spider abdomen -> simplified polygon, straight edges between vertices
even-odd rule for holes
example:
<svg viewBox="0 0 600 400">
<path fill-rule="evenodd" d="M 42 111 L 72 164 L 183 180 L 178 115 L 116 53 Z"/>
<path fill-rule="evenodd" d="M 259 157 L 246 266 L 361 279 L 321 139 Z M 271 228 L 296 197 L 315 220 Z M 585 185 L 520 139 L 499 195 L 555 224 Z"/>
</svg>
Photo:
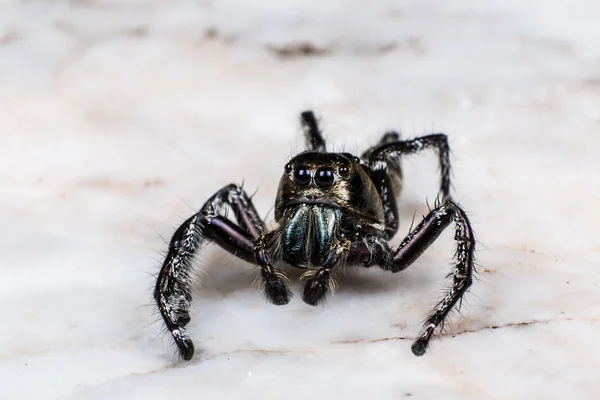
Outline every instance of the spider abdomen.
<svg viewBox="0 0 600 400">
<path fill-rule="evenodd" d="M 341 219 L 341 210 L 327 205 L 317 204 L 300 204 L 287 212 L 285 222 L 282 227 L 281 238 L 281 244 L 282 258 L 291 265 L 298 267 L 320 266 L 330 251 L 335 238 L 339 235 L 339 230 Z"/>
</svg>

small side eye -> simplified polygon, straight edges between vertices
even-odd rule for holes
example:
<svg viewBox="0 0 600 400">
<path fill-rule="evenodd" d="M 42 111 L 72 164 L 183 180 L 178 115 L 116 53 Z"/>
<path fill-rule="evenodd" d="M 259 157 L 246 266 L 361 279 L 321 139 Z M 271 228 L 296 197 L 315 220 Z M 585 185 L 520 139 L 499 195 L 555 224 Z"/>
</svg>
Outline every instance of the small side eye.
<svg viewBox="0 0 600 400">
<path fill-rule="evenodd" d="M 348 176 L 350 172 L 350 170 L 348 166 L 344 165 L 340 167 L 338 171 L 341 176 L 344 177 Z"/>
<path fill-rule="evenodd" d="M 286 172 L 289 173 L 291 172 L 293 168 L 291 164 L 289 163 L 284 166 L 286 167 L 284 167 Z"/>
</svg>

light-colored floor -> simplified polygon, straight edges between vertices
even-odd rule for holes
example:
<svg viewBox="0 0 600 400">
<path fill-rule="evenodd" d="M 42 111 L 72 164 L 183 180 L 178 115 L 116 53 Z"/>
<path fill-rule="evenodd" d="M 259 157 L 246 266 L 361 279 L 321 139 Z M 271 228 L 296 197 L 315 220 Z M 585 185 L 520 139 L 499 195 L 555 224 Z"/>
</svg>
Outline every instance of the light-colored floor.
<svg viewBox="0 0 600 400">
<path fill-rule="evenodd" d="M 596 0 L 572 2 L 384 1 L 128 1 L 4 1 L 0 6 L 0 300 L 0 398 L 5 399 L 392 399 L 595 399 L 600 391 L 600 211 L 600 6 Z M 400 129 L 405 138 L 440 131 L 448 133 L 453 151 L 454 193 L 471 217 L 478 240 L 479 277 L 461 312 L 423 358 L 410 354 L 411 339 L 444 289 L 454 249 L 450 230 L 407 271 L 396 276 L 375 270 L 349 272 L 324 307 L 308 307 L 296 296 L 286 308 L 268 305 L 253 286 L 253 270 L 215 248 L 201 254 L 203 271 L 188 332 L 201 350 L 191 362 L 179 362 L 151 304 L 151 292 L 168 240 L 176 227 L 222 185 L 244 181 L 261 213 L 271 220 L 277 182 L 287 159 L 302 148 L 296 115 L 307 107 L 315 110 L 333 147 L 359 153 L 388 129 Z M 419 218 L 436 194 L 438 180 L 434 155 L 426 154 L 406 160 L 406 187 L 400 202 L 402 235 L 408 231 L 414 212 Z"/>
</svg>

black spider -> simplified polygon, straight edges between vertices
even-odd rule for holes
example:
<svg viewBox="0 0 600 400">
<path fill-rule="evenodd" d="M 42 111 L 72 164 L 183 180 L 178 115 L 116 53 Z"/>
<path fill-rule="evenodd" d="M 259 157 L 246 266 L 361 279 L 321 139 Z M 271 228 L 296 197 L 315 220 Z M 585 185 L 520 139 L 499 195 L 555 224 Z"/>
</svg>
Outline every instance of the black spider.
<svg viewBox="0 0 600 400">
<path fill-rule="evenodd" d="M 292 296 L 286 286 L 287 276 L 273 264 L 280 259 L 296 268 L 308 269 L 304 276 L 309 277 L 303 289 L 302 298 L 308 305 L 315 305 L 322 301 L 330 287 L 335 271 L 347 265 L 376 266 L 395 273 L 406 269 L 428 248 L 451 222 L 455 223 L 456 261 L 452 274 L 452 286 L 442 300 L 437 304 L 411 349 L 416 356 L 423 355 L 436 328 L 443 324 L 451 309 L 460 301 L 472 282 L 475 239 L 466 213 L 449 197 L 450 179 L 449 149 L 446 134 L 433 134 L 409 140 L 401 140 L 396 132 L 386 133 L 378 144 L 364 153 L 360 158 L 348 153 L 328 153 L 313 112 L 307 111 L 300 114 L 309 149 L 293 157 L 286 166 L 279 185 L 275 206 L 275 218 L 280 226 L 269 233 L 249 197 L 239 185 L 231 184 L 218 191 L 205 203 L 198 213 L 189 218 L 177 229 L 170 242 L 168 253 L 158 277 L 154 294 L 160 313 L 183 358 L 189 361 L 194 354 L 193 341 L 182 332 L 190 320 L 189 311 L 191 299 L 191 260 L 206 241 L 214 242 L 234 255 L 257 266 L 266 296 L 275 305 L 286 305 Z M 401 190 L 402 176 L 399 157 L 430 148 L 437 149 L 441 171 L 441 201 L 406 237 L 397 249 L 391 249 L 387 242 L 398 230 L 398 218 L 396 195 Z M 237 224 L 226 217 L 227 206 L 233 212 Z"/>
</svg>

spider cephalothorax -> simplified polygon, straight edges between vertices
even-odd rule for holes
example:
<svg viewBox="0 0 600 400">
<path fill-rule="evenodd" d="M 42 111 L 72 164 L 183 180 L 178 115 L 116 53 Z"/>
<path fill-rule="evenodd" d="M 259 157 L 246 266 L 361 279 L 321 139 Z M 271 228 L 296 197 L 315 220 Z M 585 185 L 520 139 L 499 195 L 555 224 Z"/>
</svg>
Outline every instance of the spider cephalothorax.
<svg viewBox="0 0 600 400">
<path fill-rule="evenodd" d="M 309 151 L 296 155 L 285 167 L 285 172 L 281 179 L 275 206 L 275 217 L 280 227 L 272 233 L 274 243 L 280 245 L 274 246 L 281 254 L 281 259 L 294 266 L 302 268 L 322 266 L 333 247 L 350 247 L 350 238 L 345 237 L 348 233 L 371 232 L 383 231 L 384 218 L 383 209 L 377 190 L 358 158 L 348 153 L 330 153 Z"/>
<path fill-rule="evenodd" d="M 375 266 L 393 272 L 399 272 L 413 263 L 452 221 L 456 227 L 455 238 L 457 247 L 452 286 L 445 297 L 438 303 L 412 347 L 413 354 L 423 355 L 436 328 L 442 325 L 451 309 L 460 301 L 472 282 L 475 241 L 469 221 L 463 210 L 450 198 L 448 144 L 445 134 L 433 134 L 409 140 L 401 140 L 396 132 L 387 132 L 377 145 L 363 153 L 360 158 L 348 153 L 326 153 L 325 143 L 312 112 L 306 111 L 300 117 L 310 149 L 293 157 L 285 166 L 275 202 L 275 218 L 279 227 L 269 232 L 251 202 L 250 198 L 239 185 L 231 184 L 214 194 L 197 213 L 184 222 L 172 237 L 168 253 L 158 277 L 154 294 L 159 311 L 183 358 L 189 361 L 194 353 L 193 342 L 182 331 L 190 319 L 189 312 L 191 297 L 190 262 L 205 241 L 211 241 L 240 258 L 257 266 L 266 296 L 272 303 L 279 305 L 287 304 L 291 297 L 284 272 L 273 265 L 280 260 L 293 267 L 307 269 L 302 298 L 307 304 L 316 305 L 326 297 L 336 271 L 348 265 Z M 406 237 L 397 249 L 391 249 L 387 242 L 398 230 L 396 197 L 402 185 L 401 156 L 414 153 L 431 147 L 438 151 L 441 173 L 440 202 Z M 232 210 L 237 224 L 226 217 L 226 207 Z"/>
</svg>

